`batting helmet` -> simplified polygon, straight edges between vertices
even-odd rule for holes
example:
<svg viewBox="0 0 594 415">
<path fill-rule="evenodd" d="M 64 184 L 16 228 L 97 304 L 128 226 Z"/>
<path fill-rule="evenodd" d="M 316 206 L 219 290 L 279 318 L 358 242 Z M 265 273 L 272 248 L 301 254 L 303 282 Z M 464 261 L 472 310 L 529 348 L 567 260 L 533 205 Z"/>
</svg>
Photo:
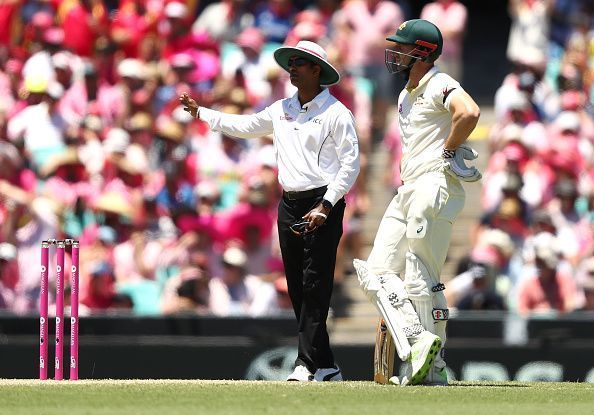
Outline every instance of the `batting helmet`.
<svg viewBox="0 0 594 415">
<path fill-rule="evenodd" d="M 421 19 L 414 19 L 403 22 L 399 27 L 395 34 L 386 38 L 386 40 L 399 43 L 418 46 L 410 53 L 414 56 L 426 62 L 433 62 L 438 58 L 442 51 L 443 43 L 443 38 L 441 33 L 437 26 L 427 20 Z"/>
</svg>

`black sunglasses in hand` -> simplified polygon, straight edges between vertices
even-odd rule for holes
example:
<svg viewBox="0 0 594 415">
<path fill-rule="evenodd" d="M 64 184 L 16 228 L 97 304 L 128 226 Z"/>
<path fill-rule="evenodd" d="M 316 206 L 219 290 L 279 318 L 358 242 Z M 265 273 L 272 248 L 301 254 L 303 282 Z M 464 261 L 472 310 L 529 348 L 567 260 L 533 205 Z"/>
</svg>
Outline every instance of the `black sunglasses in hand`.
<svg viewBox="0 0 594 415">
<path fill-rule="evenodd" d="M 308 227 L 310 223 L 309 221 L 302 221 L 304 222 L 299 222 L 294 224 L 289 227 L 291 231 L 295 234 L 299 236 L 303 236 L 309 234 L 313 232 L 318 228 L 316 226 L 312 229 L 308 229 Z"/>
</svg>

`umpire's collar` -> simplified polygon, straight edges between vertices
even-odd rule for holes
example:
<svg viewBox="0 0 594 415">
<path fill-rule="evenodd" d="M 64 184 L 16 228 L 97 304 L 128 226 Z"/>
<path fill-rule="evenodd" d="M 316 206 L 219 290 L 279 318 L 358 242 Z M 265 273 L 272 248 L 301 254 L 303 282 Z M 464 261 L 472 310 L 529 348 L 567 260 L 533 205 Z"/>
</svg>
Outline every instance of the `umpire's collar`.
<svg viewBox="0 0 594 415">
<path fill-rule="evenodd" d="M 313 104 L 314 105 L 319 108 L 322 108 L 325 103 L 330 96 L 330 92 L 329 92 L 328 88 L 323 88 L 321 92 L 311 101 L 303 105 L 303 109 L 309 110 Z M 291 108 L 300 111 L 302 107 L 299 101 L 298 96 L 298 91 L 290 98 L 289 105 Z"/>
</svg>

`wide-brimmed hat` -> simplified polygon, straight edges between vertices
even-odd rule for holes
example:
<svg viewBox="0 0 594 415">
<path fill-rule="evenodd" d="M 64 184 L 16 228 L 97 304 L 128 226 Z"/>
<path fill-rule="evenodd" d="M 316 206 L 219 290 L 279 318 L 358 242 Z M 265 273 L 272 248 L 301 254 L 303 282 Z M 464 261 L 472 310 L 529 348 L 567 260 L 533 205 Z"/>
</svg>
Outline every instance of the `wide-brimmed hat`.
<svg viewBox="0 0 594 415">
<path fill-rule="evenodd" d="M 288 61 L 293 56 L 299 56 L 310 60 L 321 67 L 320 80 L 320 85 L 325 86 L 330 86 L 340 82 L 340 75 L 336 69 L 329 63 L 326 51 L 320 46 L 314 42 L 302 40 L 298 42 L 296 46 L 285 46 L 281 47 L 274 52 L 274 57 L 276 61 L 281 67 L 287 71 L 289 71 Z"/>
</svg>

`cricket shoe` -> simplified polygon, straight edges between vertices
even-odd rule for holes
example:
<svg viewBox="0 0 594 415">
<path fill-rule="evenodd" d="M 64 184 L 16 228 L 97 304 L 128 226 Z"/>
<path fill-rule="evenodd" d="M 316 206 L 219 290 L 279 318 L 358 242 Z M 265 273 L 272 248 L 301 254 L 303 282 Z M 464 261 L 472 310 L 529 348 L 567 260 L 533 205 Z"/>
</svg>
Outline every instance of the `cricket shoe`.
<svg viewBox="0 0 594 415">
<path fill-rule="evenodd" d="M 447 371 L 445 367 L 438 369 L 434 366 L 432 366 L 429 371 L 427 376 L 422 383 L 423 385 L 434 386 L 449 386 Z"/>
<path fill-rule="evenodd" d="M 297 381 L 304 382 L 313 381 L 314 379 L 314 375 L 306 367 L 302 365 L 297 365 L 299 366 L 296 366 L 293 372 L 287 377 L 287 381 Z"/>
<path fill-rule="evenodd" d="M 425 331 L 420 334 L 411 348 L 410 367 L 410 376 L 406 375 L 402 378 L 401 383 L 402 386 L 411 385 L 420 385 L 426 378 L 438 352 L 440 351 L 442 342 L 439 336 L 436 335 L 427 331 Z"/>
<path fill-rule="evenodd" d="M 314 381 L 341 381 L 343 380 L 341 372 L 339 368 L 334 367 L 332 368 L 321 368 L 317 370 L 314 375 Z"/>
</svg>

